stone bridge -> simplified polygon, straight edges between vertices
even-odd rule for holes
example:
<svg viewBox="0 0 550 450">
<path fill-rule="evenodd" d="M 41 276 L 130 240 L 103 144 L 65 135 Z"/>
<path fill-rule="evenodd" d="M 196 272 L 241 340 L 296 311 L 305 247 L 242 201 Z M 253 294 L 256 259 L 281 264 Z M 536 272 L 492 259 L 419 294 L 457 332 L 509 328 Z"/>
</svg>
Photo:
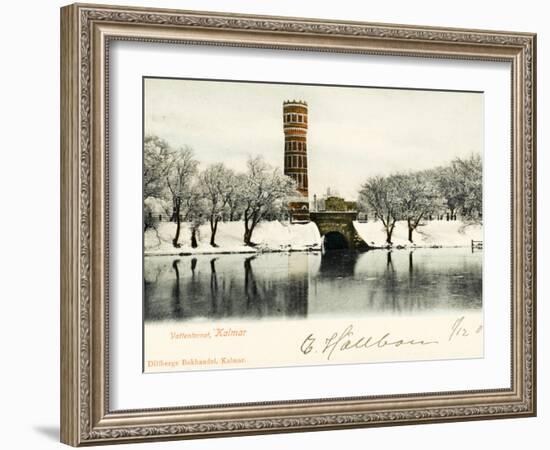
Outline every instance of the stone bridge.
<svg viewBox="0 0 550 450">
<path fill-rule="evenodd" d="M 356 231 L 353 225 L 353 221 L 357 219 L 357 211 L 324 211 L 322 212 L 310 212 L 310 220 L 316 224 L 319 230 L 321 235 L 324 239 L 324 246 L 325 250 L 348 249 L 363 250 L 368 249 L 368 245 L 363 241 Z"/>
</svg>

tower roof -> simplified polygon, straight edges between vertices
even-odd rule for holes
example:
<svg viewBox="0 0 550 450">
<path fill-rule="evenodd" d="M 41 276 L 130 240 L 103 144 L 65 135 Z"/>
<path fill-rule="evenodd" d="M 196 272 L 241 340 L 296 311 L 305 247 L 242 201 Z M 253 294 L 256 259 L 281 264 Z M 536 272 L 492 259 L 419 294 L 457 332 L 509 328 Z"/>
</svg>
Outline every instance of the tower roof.
<svg viewBox="0 0 550 450">
<path fill-rule="evenodd" d="M 293 105 L 291 104 L 307 106 L 308 105 L 306 101 L 300 100 L 287 100 L 283 102 L 283 105 Z"/>
</svg>

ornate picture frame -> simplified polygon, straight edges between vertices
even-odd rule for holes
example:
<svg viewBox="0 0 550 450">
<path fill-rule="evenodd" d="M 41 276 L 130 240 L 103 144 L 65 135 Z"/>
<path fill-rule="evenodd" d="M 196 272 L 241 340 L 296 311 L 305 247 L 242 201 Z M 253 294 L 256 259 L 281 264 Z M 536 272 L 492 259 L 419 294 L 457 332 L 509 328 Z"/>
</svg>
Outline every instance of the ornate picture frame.
<svg viewBox="0 0 550 450">
<path fill-rule="evenodd" d="M 74 446 L 158 440 L 321 430 L 361 427 L 534 416 L 536 412 L 536 47 L 536 35 L 530 33 L 442 28 L 219 13 L 75 4 L 61 8 L 61 442 Z M 506 388 L 363 396 L 300 400 L 242 402 L 230 404 L 115 410 L 110 406 L 109 333 L 109 190 L 109 73 L 110 44 L 123 41 L 264 49 L 414 57 L 421 63 L 427 59 L 507 62 L 511 68 L 511 249 L 511 324 L 510 386 Z"/>
</svg>

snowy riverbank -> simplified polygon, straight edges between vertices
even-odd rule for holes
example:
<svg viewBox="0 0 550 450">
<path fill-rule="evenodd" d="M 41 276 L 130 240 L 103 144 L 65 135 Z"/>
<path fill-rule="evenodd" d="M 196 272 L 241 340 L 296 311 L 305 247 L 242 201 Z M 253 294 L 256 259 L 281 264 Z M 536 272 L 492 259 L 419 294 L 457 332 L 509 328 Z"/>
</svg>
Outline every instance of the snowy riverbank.
<svg viewBox="0 0 550 450">
<path fill-rule="evenodd" d="M 223 222 L 219 224 L 216 236 L 216 243 L 219 247 L 211 247 L 210 242 L 210 228 L 208 224 L 200 226 L 198 237 L 198 248 L 192 248 L 190 244 L 190 233 L 188 224 L 183 223 L 179 240 L 181 247 L 176 249 L 172 244 L 172 240 L 175 234 L 176 224 L 171 222 L 161 222 L 158 226 L 158 234 L 153 230 L 149 230 L 145 233 L 144 246 L 145 256 L 162 255 L 193 254 L 240 253 L 254 253 L 266 251 L 296 251 L 321 250 L 321 237 L 317 227 L 314 223 L 302 224 L 292 224 L 275 221 L 261 222 L 254 231 L 252 241 L 258 245 L 254 247 L 245 246 L 243 242 L 244 226 L 243 222 Z"/>
<path fill-rule="evenodd" d="M 392 235 L 393 248 L 400 247 L 467 247 L 471 246 L 471 241 L 483 241 L 483 228 L 481 224 L 477 223 L 467 223 L 460 221 L 435 221 L 427 221 L 419 226 L 413 233 L 413 239 L 414 243 L 409 242 L 407 223 L 404 221 L 397 222 Z M 381 221 L 364 223 L 354 222 L 354 226 L 359 235 L 369 246 L 377 248 L 387 248 L 386 233 Z"/>
<path fill-rule="evenodd" d="M 320 250 L 322 241 L 317 227 L 314 223 L 302 224 L 291 224 L 277 221 L 261 222 L 254 230 L 253 240 L 258 246 L 252 247 L 243 245 L 244 226 L 242 222 L 225 222 L 219 224 L 216 239 L 217 248 L 210 245 L 210 230 L 207 224 L 200 227 L 197 248 L 192 248 L 190 244 L 190 233 L 188 224 L 182 224 L 180 239 L 181 248 L 173 247 L 172 242 L 176 226 L 173 222 L 161 222 L 158 227 L 158 233 L 151 229 L 145 233 L 144 250 L 146 256 L 163 255 L 194 254 L 245 253 L 285 251 L 303 251 Z M 418 227 L 413 234 L 414 244 L 409 243 L 406 222 L 402 221 L 396 223 L 392 238 L 393 248 L 448 247 L 470 247 L 472 241 L 483 241 L 483 229 L 481 224 L 467 223 L 459 221 L 428 221 Z M 359 235 L 371 248 L 386 248 L 386 233 L 380 221 L 379 221 L 366 223 L 354 222 L 354 226 Z"/>
</svg>

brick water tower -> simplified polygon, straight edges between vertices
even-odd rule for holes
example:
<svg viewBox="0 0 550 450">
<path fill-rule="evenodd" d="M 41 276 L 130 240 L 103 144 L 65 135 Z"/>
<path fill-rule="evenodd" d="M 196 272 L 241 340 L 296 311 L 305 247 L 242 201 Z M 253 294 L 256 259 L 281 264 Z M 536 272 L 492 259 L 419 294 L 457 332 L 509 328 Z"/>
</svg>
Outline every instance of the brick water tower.
<svg viewBox="0 0 550 450">
<path fill-rule="evenodd" d="M 308 185 L 307 144 L 308 114 L 308 107 L 305 101 L 290 100 L 283 102 L 283 126 L 285 142 L 284 143 L 284 174 L 291 177 L 296 181 L 297 187 L 297 195 L 289 199 L 289 209 L 292 221 L 310 221 L 309 206 Z"/>
</svg>

